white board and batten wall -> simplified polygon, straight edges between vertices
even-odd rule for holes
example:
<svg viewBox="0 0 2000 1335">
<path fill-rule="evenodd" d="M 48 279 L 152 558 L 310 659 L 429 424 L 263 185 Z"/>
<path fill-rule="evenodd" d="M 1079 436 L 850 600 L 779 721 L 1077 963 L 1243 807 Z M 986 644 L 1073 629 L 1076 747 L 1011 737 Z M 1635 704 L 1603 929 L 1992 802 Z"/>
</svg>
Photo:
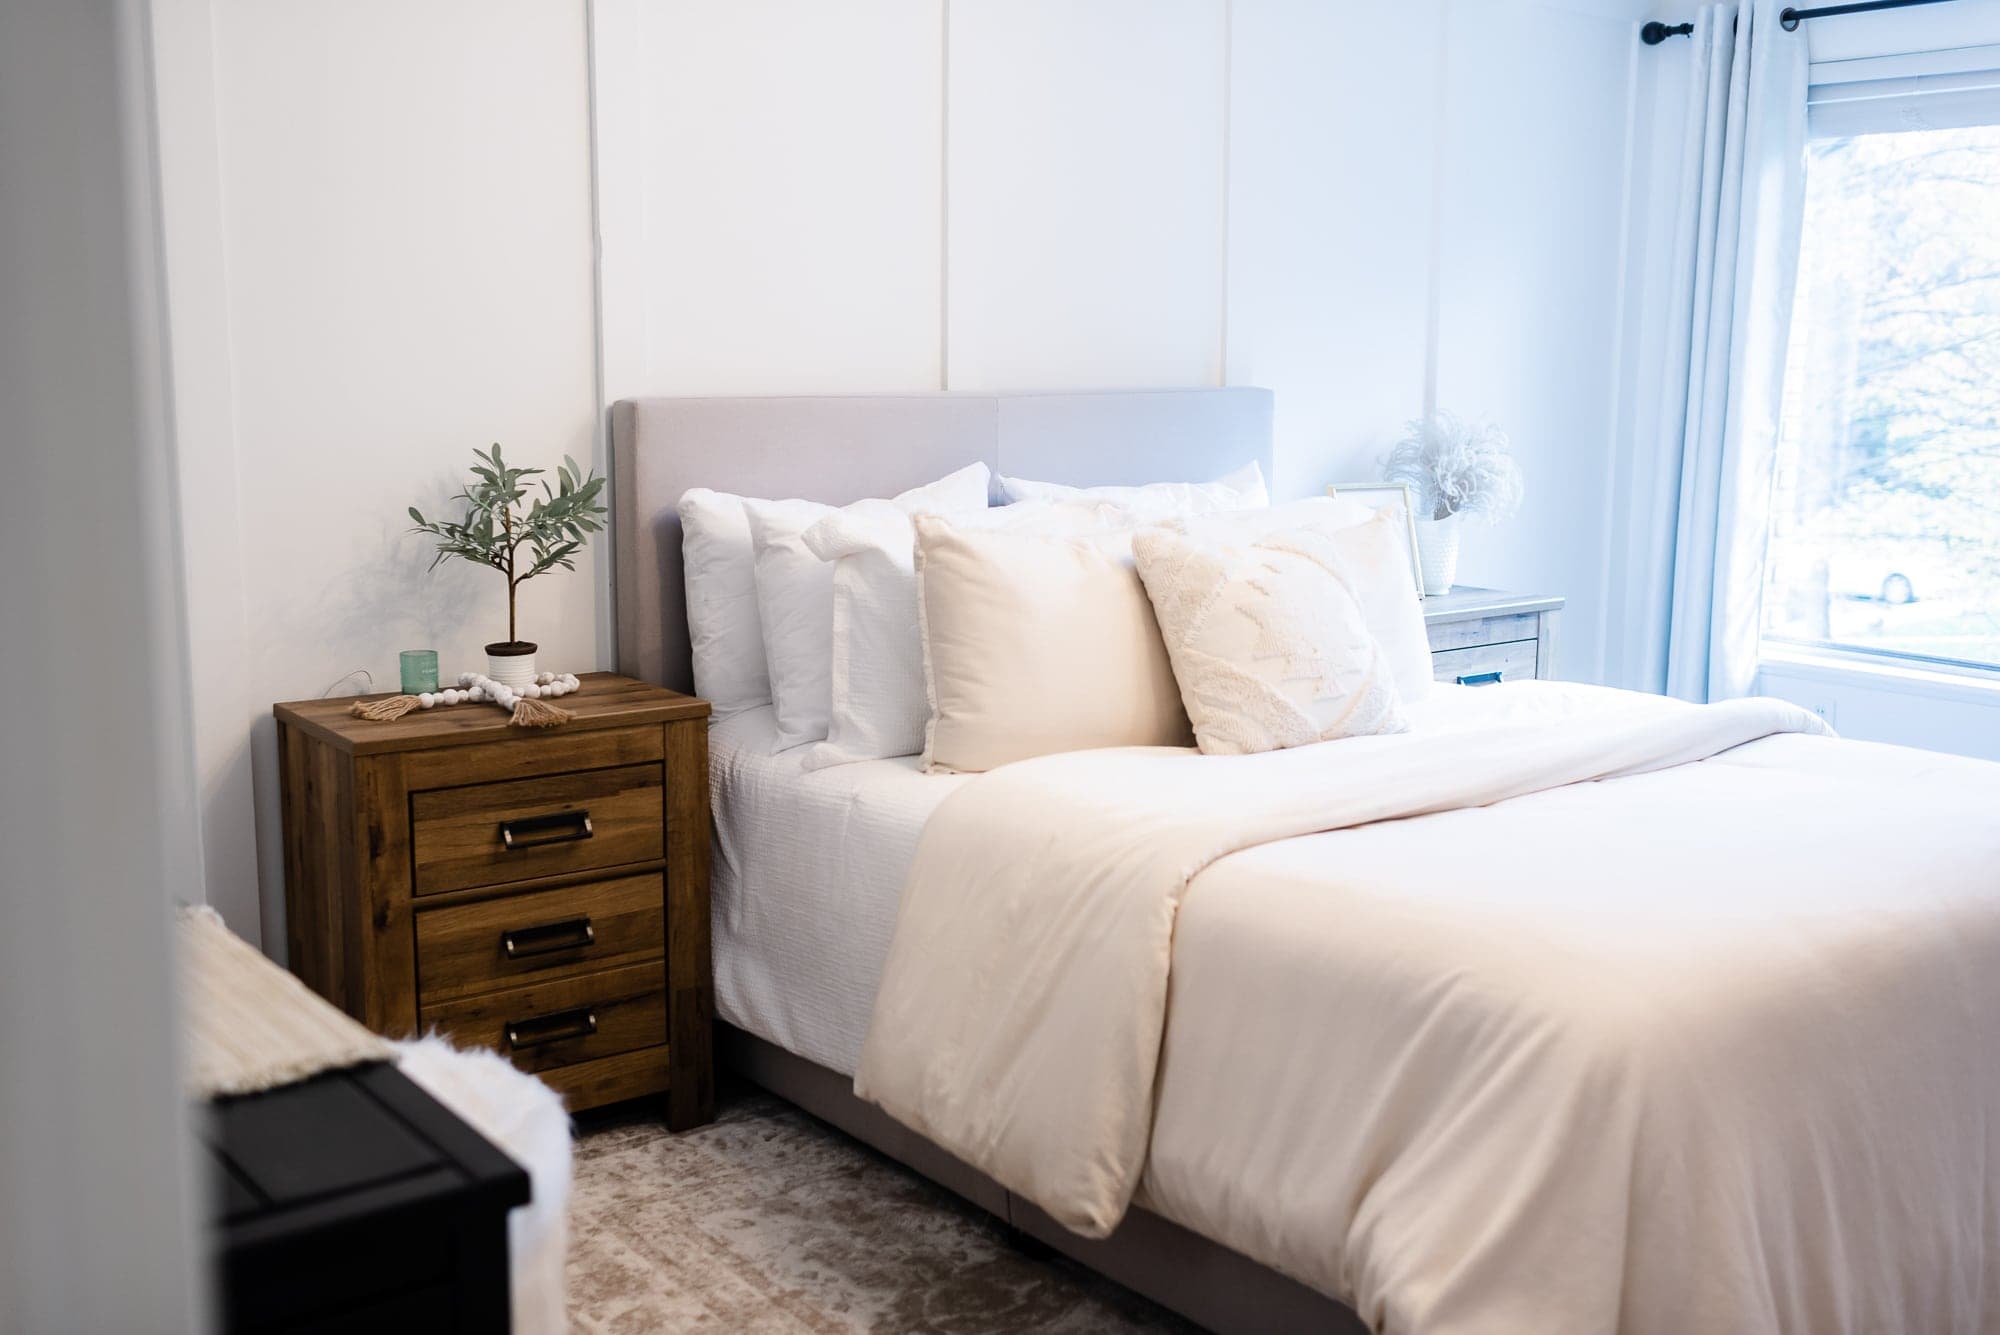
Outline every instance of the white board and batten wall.
<svg viewBox="0 0 2000 1335">
<path fill-rule="evenodd" d="M 1422 0 L 1399 4 L 1279 0 L 862 0 L 830 7 L 803 0 L 762 0 L 722 7 L 677 0 L 598 0 L 594 7 L 605 395 L 1039 389 L 1258 384 L 1277 392 L 1275 492 L 1286 497 L 1376 475 L 1403 422 L 1436 405 L 1497 420 L 1512 432 L 1529 477 L 1528 507 L 1512 526 L 1470 535 L 1467 578 L 1568 594 L 1567 675 L 1596 677 L 1609 439 L 1620 423 L 1621 275 L 1640 4 L 1622 0 Z"/>
<path fill-rule="evenodd" d="M 354 667 L 392 685 L 399 648 L 433 645 L 455 672 L 505 626 L 500 581 L 457 566 L 430 573 L 403 507 L 444 501 L 476 446 L 502 441 L 518 459 L 552 465 L 564 451 L 604 468 L 603 404 L 625 395 L 1264 384 L 1278 395 L 1275 489 L 1284 496 L 1373 475 L 1402 422 L 1434 404 L 1498 420 L 1513 433 L 1530 481 L 1522 517 L 1467 542 L 1465 577 L 1568 594 L 1565 675 L 1598 675 L 1609 441 L 1631 408 L 1617 372 L 1638 19 L 1636 0 L 842 0 L 425 0 L 155 0 L 155 42 L 197 690 L 195 717 L 208 895 L 237 929 L 282 949 L 282 883 L 270 702 L 320 694 Z M 522 626 L 554 667 L 609 665 L 608 562 L 592 552 L 577 572 L 528 586 Z"/>
<path fill-rule="evenodd" d="M 407 505 L 437 508 L 460 485 L 473 448 L 503 442 L 514 459 L 545 465 L 598 458 L 587 23 L 584 4 L 524 0 L 152 0 L 170 309 L 195 678 L 194 714 L 207 896 L 235 930 L 282 954 L 283 886 L 272 702 L 320 695 L 356 668 L 393 690 L 401 648 L 435 646 L 448 672 L 480 666 L 480 645 L 506 636 L 504 593 L 496 575 L 453 564 L 428 574 L 429 551 L 408 530 Z M 525 587 L 523 625 L 552 663 L 587 669 L 605 660 L 608 560 L 587 552 L 577 574 Z"/>
</svg>

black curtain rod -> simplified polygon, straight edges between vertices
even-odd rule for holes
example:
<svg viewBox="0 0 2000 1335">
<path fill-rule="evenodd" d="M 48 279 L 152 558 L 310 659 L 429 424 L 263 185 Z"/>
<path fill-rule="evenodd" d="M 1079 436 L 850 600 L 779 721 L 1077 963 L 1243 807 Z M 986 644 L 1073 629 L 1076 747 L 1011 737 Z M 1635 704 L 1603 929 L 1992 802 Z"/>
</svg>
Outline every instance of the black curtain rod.
<svg viewBox="0 0 2000 1335">
<path fill-rule="evenodd" d="M 1787 31 L 1796 30 L 1801 21 L 1808 19 L 1947 2 L 1945 0 L 1854 0 L 1854 2 L 1807 9 L 1787 8 L 1780 12 L 1780 25 Z M 1654 21 L 1641 26 L 1641 40 L 1648 45 L 1659 45 L 1669 37 L 1690 35 L 1694 29 L 1691 22 L 1670 25 Z"/>
</svg>

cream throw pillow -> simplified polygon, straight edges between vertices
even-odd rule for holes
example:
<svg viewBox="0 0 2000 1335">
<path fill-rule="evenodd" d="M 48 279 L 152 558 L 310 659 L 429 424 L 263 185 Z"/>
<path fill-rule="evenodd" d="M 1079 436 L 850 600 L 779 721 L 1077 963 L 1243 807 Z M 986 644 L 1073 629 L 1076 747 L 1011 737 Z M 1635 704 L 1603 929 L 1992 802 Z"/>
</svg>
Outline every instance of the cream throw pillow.
<svg viewBox="0 0 2000 1335">
<path fill-rule="evenodd" d="M 833 567 L 830 717 L 826 739 L 807 748 L 801 767 L 811 770 L 871 759 L 912 755 L 922 752 L 929 713 L 918 610 L 913 514 L 891 501 L 864 501 L 825 516 L 802 535 L 807 547 Z M 948 517 L 959 528 L 1077 534 L 1131 528 L 1132 518 L 1118 508 L 1085 501 L 1032 501 L 987 509 L 954 511 Z"/>
<path fill-rule="evenodd" d="M 1132 562 L 1128 530 L 1079 535 L 985 530 L 930 516 L 915 518 L 917 578 L 929 714 L 924 755 L 926 768 L 977 772 L 1042 754 L 1100 747 L 1191 744 L 1192 736 L 1153 610 Z"/>
<path fill-rule="evenodd" d="M 1132 540 L 1136 563 L 1155 611 L 1195 736 L 1204 754 L 1246 754 L 1408 728 L 1386 656 L 1365 622 L 1358 597 L 1343 573 L 1336 532 L 1309 528 L 1269 534 L 1248 545 L 1217 544 L 1161 528 L 1142 532 Z"/>
</svg>

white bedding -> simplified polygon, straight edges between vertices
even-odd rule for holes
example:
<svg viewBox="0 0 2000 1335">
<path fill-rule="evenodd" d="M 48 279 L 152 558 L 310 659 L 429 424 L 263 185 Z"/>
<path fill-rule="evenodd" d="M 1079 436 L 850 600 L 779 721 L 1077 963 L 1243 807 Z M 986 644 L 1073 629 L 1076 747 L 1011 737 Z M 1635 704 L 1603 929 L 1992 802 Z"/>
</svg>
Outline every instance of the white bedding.
<svg viewBox="0 0 2000 1335">
<path fill-rule="evenodd" d="M 1530 683 L 1446 700 L 1410 733 L 1241 758 L 1139 750 L 1044 758 L 978 778 L 929 823 L 914 868 L 856 1087 L 905 1121 L 1085 1232 L 1111 1227 L 1137 1187 L 1166 1216 L 1353 1303 L 1374 1329 L 1399 1332 L 2000 1331 L 2000 897 L 2000 766 L 1781 732 L 1815 725 L 1781 706 L 1703 711 L 1642 697 Z"/>
<path fill-rule="evenodd" d="M 844 1075 L 854 1072 L 904 883 L 924 823 L 938 802 L 966 780 L 959 776 L 921 774 L 916 756 L 805 770 L 806 746 L 771 754 L 777 727 L 769 704 L 718 721 L 710 730 L 710 772 L 717 833 L 712 877 L 714 973 L 718 1014 L 730 1023 Z"/>
</svg>

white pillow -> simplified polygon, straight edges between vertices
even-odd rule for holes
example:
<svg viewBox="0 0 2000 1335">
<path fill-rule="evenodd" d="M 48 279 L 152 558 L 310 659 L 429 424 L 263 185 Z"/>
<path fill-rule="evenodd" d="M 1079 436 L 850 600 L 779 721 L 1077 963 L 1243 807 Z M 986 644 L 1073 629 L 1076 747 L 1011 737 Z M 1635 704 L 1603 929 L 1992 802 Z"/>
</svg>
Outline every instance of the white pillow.
<svg viewBox="0 0 2000 1335">
<path fill-rule="evenodd" d="M 1204 542 L 1166 528 L 1148 529 L 1132 539 L 1136 562 L 1157 618 L 1199 749 L 1208 754 L 1248 754 L 1361 735 L 1406 731 L 1407 725 L 1385 656 L 1365 622 L 1357 596 L 1342 572 L 1336 531 L 1312 527 L 1269 534 L 1246 546 Z"/>
<path fill-rule="evenodd" d="M 914 559 L 915 532 L 912 514 L 892 502 L 861 502 L 821 518 L 802 535 L 807 548 L 833 564 L 829 723 L 826 739 L 807 750 L 802 766 L 809 770 L 872 759 L 919 754 L 923 748 L 928 711 Z M 1114 508 L 1086 502 L 1027 502 L 984 510 L 956 511 L 948 516 L 956 527 L 1070 533 L 1130 528 L 1131 517 Z"/>
<path fill-rule="evenodd" d="M 683 527 L 683 554 L 687 612 L 696 693 L 710 702 L 716 719 L 769 702 L 771 695 L 757 603 L 751 535 L 742 497 L 698 487 L 683 494 L 677 506 Z"/>
<path fill-rule="evenodd" d="M 1268 534 L 1310 526 L 1332 530 L 1367 522 L 1379 512 L 1374 507 L 1351 497 L 1322 495 L 1256 508 L 1250 508 L 1169 519 L 1162 522 L 1203 540 L 1248 543 Z"/>
<path fill-rule="evenodd" d="M 831 710 L 832 611 L 834 567 L 812 551 L 804 541 L 804 532 L 837 508 L 803 500 L 770 501 L 751 500 L 744 503 L 752 540 L 756 600 L 777 732 L 774 749 L 780 750 L 828 737 Z M 930 484 L 901 493 L 888 504 L 910 512 L 949 512 L 985 509 L 990 474 L 985 463 L 972 464 Z"/>
<path fill-rule="evenodd" d="M 1085 536 L 960 527 L 932 516 L 915 520 L 917 577 L 929 717 L 924 752 L 926 768 L 976 772 L 1046 753 L 1099 747 L 1191 744 L 1192 736 L 1154 615 L 1130 556 L 1130 532 L 1124 528 Z"/>
<path fill-rule="evenodd" d="M 1108 486 L 1085 488 L 1000 476 L 1000 492 L 1007 501 L 1091 499 L 1117 505 L 1142 520 L 1163 519 L 1176 515 L 1197 515 L 1269 506 L 1269 496 L 1259 463 L 1253 461 L 1223 477 L 1207 483 L 1162 482 L 1135 486 Z"/>
<path fill-rule="evenodd" d="M 914 754 L 921 750 L 926 712 L 914 568 L 914 532 L 910 514 L 890 501 L 861 502 L 821 518 L 802 535 L 807 548 L 829 565 L 832 574 L 828 728 L 826 738 L 808 749 L 802 764 L 810 770 L 875 758 Z"/>
<path fill-rule="evenodd" d="M 1249 545 L 1270 534 L 1310 526 L 1331 534 L 1345 578 L 1356 594 L 1369 629 L 1383 649 L 1402 701 L 1410 704 L 1428 697 L 1432 681 L 1432 666 L 1421 601 L 1409 549 L 1409 528 L 1404 506 L 1397 504 L 1376 510 L 1350 498 L 1320 496 L 1258 511 L 1197 517 L 1166 524 L 1196 540 L 1225 545 Z"/>
</svg>

